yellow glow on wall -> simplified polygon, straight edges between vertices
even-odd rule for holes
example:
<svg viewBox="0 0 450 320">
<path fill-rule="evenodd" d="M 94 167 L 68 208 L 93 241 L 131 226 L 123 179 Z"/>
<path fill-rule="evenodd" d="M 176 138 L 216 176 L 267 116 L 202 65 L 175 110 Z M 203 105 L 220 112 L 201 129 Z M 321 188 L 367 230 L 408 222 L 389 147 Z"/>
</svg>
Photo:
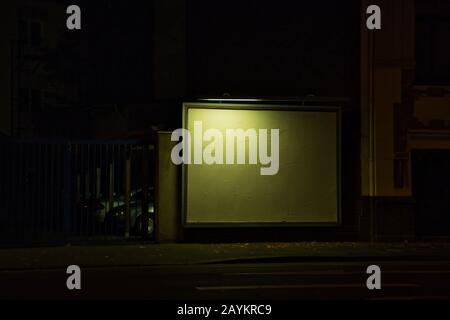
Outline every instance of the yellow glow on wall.
<svg viewBox="0 0 450 320">
<path fill-rule="evenodd" d="M 280 110 L 276 107 L 260 110 L 249 110 L 252 106 L 232 105 L 185 104 L 185 125 L 192 133 L 194 129 L 194 121 L 202 121 L 204 130 L 217 129 L 225 135 L 226 129 L 279 129 L 279 172 L 275 175 L 264 176 L 260 174 L 260 164 L 230 165 L 186 165 L 184 175 L 185 190 L 184 197 L 185 222 L 189 224 L 254 223 L 320 223 L 335 224 L 339 222 L 339 214 L 338 125 L 338 110 L 305 110 L 293 108 L 289 110 Z"/>
</svg>

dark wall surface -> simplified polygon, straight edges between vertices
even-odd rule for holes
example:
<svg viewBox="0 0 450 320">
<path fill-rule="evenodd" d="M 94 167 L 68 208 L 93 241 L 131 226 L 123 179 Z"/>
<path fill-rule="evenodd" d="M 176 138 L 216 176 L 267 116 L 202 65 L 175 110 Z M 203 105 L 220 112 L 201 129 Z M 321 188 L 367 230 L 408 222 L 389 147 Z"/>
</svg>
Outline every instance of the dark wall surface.
<svg viewBox="0 0 450 320">
<path fill-rule="evenodd" d="M 360 1 L 276 1 L 212 1 L 201 0 L 187 2 L 187 14 L 188 88 L 193 95 L 229 93 L 233 95 L 276 96 L 300 96 L 310 94 L 325 96 L 352 96 L 358 79 L 359 55 Z"/>
</svg>

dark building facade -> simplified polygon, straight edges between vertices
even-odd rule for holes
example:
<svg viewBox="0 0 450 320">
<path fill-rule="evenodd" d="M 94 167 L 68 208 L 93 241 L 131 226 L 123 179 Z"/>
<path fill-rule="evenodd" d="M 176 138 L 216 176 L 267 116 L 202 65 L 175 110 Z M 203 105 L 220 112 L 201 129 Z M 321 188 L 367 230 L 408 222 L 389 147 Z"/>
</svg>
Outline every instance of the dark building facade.
<svg viewBox="0 0 450 320">
<path fill-rule="evenodd" d="M 354 240 L 399 240 L 450 235 L 448 182 L 444 178 L 448 173 L 450 102 L 448 44 L 450 7 L 443 1 L 369 0 L 335 1 L 286 1 L 274 3 L 263 1 L 229 1 L 225 2 L 170 0 L 156 0 L 143 4 L 139 2 L 132 7 L 115 1 L 102 1 L 96 4 L 80 3 L 84 20 L 81 32 L 65 30 L 65 1 L 22 1 L 2 13 L 16 18 L 4 18 L 11 28 L 3 28 L 2 70 L 12 71 L 2 75 L 2 131 L 15 137 L 82 139 L 121 139 L 138 136 L 155 149 L 155 183 L 156 237 L 163 241 Z M 161 161 L 170 150 L 169 135 L 155 132 L 171 131 L 182 126 L 182 103 L 206 98 L 226 100 L 255 98 L 281 104 L 310 105 L 338 105 L 342 111 L 341 163 L 342 223 L 337 227 L 245 228 L 184 229 L 181 225 L 179 168 Z M 64 55 L 60 65 L 49 64 L 55 71 L 49 75 L 44 67 L 32 75 L 24 76 L 32 62 L 26 61 L 18 45 L 24 31 L 32 53 Z M 375 3 L 381 7 L 382 29 L 373 31 L 366 29 L 367 7 Z M 42 38 L 47 39 L 37 50 L 33 43 Z M 59 90 L 64 99 L 55 101 Z M 42 12 L 33 18 L 29 12 Z"/>
<path fill-rule="evenodd" d="M 377 239 L 402 238 L 412 238 L 432 236 L 448 236 L 448 196 L 441 192 L 435 193 L 441 184 L 439 176 L 447 172 L 447 165 L 443 165 L 447 156 L 444 150 L 448 148 L 448 138 L 447 133 L 449 112 L 448 87 L 448 58 L 443 58 L 439 55 L 448 52 L 448 46 L 441 36 L 448 33 L 448 3 L 440 1 L 379 1 L 383 11 L 383 29 L 374 33 L 363 31 L 362 35 L 361 94 L 361 136 L 362 218 L 361 229 L 365 225 L 372 224 L 371 236 Z M 423 220 L 433 221 L 434 226 L 445 224 L 439 233 L 432 228 L 423 228 Z M 432 178 L 424 179 L 424 172 L 434 166 Z M 421 191 L 424 187 L 434 193 L 433 200 Z M 433 155 L 437 161 L 434 165 L 427 154 Z M 428 161 L 422 160 L 422 153 Z"/>
</svg>

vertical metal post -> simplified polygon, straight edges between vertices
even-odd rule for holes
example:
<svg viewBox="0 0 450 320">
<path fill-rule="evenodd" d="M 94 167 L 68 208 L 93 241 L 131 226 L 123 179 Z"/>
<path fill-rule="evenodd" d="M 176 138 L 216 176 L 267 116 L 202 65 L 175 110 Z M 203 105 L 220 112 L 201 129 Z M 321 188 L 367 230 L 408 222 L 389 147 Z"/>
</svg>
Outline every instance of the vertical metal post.
<svg viewBox="0 0 450 320">
<path fill-rule="evenodd" d="M 108 197 L 109 201 L 107 210 L 111 210 L 112 209 L 114 205 L 113 200 L 114 202 L 114 161 L 113 159 L 111 163 L 109 163 L 109 184 Z"/>
<path fill-rule="evenodd" d="M 125 236 L 127 239 L 130 235 L 131 224 L 130 205 L 131 182 L 131 153 L 127 147 L 125 147 Z"/>
<path fill-rule="evenodd" d="M 97 165 L 96 172 L 96 196 L 95 194 L 96 199 L 100 199 L 101 191 L 101 166 L 100 168 L 98 163 Z"/>
<path fill-rule="evenodd" d="M 63 203 L 63 228 L 66 239 L 69 235 L 70 229 L 70 208 L 71 210 L 70 201 L 71 176 L 70 174 L 71 164 L 70 166 L 71 156 L 71 152 L 70 148 L 71 148 L 70 144 L 64 145 L 64 172 L 63 193 L 62 197 Z"/>
<path fill-rule="evenodd" d="M 15 57 L 15 53 L 14 46 L 15 48 L 14 40 L 10 41 L 11 50 L 10 55 L 11 53 L 10 73 L 11 81 L 10 96 L 11 94 L 10 101 L 11 104 L 10 109 L 11 107 L 10 113 L 11 111 L 10 118 L 11 123 L 10 126 L 10 135 L 14 137 L 14 124 L 15 120 L 14 116 L 16 99 L 15 95 L 15 91 L 14 72 L 16 60 Z"/>
<path fill-rule="evenodd" d="M 150 163 L 149 158 L 150 160 L 149 153 L 149 145 L 144 143 L 142 154 L 142 212 L 142 238 L 149 238 L 148 230 L 149 222 L 149 215 L 148 211 L 149 203 L 149 167 Z"/>
<path fill-rule="evenodd" d="M 370 81 L 369 94 L 369 171 L 370 169 L 369 176 L 370 213 L 370 228 L 369 232 L 370 241 L 372 242 L 376 241 L 376 203 L 375 198 L 377 193 L 376 190 L 376 127 L 375 92 L 375 57 L 376 53 L 375 46 L 375 33 L 370 31 L 368 36 L 369 42 L 369 77 Z"/>
</svg>

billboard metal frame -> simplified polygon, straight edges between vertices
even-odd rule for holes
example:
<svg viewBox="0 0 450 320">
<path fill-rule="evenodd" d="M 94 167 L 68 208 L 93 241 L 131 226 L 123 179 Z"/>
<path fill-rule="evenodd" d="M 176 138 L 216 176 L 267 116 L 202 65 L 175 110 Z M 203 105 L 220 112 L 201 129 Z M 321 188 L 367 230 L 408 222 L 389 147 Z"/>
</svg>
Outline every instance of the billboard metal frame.
<svg viewBox="0 0 450 320">
<path fill-rule="evenodd" d="M 341 158 L 342 107 L 336 106 L 315 106 L 288 104 L 245 103 L 238 101 L 236 103 L 198 102 L 183 102 L 182 121 L 183 128 L 187 129 L 188 119 L 188 109 L 243 110 L 282 111 L 297 111 L 332 112 L 336 113 L 337 129 L 336 140 L 337 154 L 336 164 L 337 180 L 337 222 L 232 222 L 219 222 L 215 223 L 187 222 L 187 173 L 189 165 L 183 164 L 181 178 L 181 212 L 182 226 L 185 228 L 237 228 L 286 227 L 342 227 L 342 216 L 341 171 L 342 171 Z"/>
</svg>

